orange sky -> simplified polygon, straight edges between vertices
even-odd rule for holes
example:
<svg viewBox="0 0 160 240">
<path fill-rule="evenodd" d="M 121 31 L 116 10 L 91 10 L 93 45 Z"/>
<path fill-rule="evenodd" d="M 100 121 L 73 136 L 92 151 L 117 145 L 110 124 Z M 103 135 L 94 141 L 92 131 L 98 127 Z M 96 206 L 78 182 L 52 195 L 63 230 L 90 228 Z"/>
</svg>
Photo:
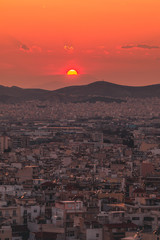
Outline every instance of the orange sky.
<svg viewBox="0 0 160 240">
<path fill-rule="evenodd" d="M 40 87 L 53 89 L 71 84 L 84 84 L 96 80 L 104 80 L 121 84 L 132 85 L 142 85 L 160 83 L 160 13 L 159 15 L 160 4 L 160 0 L 55 0 L 0 0 L 0 7 L 0 84 L 9 86 L 14 85 L 25 87 Z M 64 75 L 70 68 L 78 71 L 80 75 L 78 78 L 70 79 Z"/>
</svg>

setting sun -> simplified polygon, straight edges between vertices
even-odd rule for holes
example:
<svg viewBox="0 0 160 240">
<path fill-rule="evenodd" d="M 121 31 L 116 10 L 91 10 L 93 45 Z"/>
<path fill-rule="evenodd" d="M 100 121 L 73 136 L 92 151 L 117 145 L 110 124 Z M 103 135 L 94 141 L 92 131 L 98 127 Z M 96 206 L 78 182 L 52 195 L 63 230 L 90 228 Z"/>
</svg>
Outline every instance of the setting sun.
<svg viewBox="0 0 160 240">
<path fill-rule="evenodd" d="M 78 75 L 77 71 L 73 69 L 72 69 L 68 71 L 67 74 L 68 75 Z"/>
</svg>

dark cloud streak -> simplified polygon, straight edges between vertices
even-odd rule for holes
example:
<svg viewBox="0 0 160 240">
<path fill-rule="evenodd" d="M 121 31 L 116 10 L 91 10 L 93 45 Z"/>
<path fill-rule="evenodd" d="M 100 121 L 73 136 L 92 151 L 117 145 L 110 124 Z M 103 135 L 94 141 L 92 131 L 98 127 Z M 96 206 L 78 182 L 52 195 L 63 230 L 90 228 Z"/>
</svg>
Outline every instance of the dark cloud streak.
<svg viewBox="0 0 160 240">
<path fill-rule="evenodd" d="M 30 51 L 30 49 L 27 45 L 23 44 L 20 44 L 19 49 L 22 50 L 26 51 Z"/>
<path fill-rule="evenodd" d="M 30 52 L 31 50 L 31 48 L 24 43 L 11 36 L 9 36 L 9 40 L 10 38 L 12 42 L 17 48 L 18 49 L 21 51 Z"/>
<path fill-rule="evenodd" d="M 135 48 L 148 49 L 159 49 L 159 46 L 156 46 L 144 44 L 138 44 L 136 45 L 127 45 L 120 47 L 123 49 L 130 49 Z"/>
</svg>

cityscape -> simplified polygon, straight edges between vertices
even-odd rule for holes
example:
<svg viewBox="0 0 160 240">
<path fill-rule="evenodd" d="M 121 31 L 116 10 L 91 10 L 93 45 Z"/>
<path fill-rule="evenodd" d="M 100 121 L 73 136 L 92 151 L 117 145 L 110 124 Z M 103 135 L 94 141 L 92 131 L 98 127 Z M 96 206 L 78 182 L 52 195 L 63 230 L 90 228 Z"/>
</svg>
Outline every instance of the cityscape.
<svg viewBox="0 0 160 240">
<path fill-rule="evenodd" d="M 160 103 L 160 98 L 132 98 L 128 97 L 119 102 L 71 103 L 32 100 L 13 104 L 0 103 L 0 110 L 0 153 L 0 234 L 0 239 L 19 240 L 95 240 L 160 239 L 160 165 L 159 161 L 160 155 L 160 125 L 159 121 Z"/>
<path fill-rule="evenodd" d="M 160 0 L 4 0 L 0 0 L 0 240 L 160 240 L 160 30 Z"/>
</svg>

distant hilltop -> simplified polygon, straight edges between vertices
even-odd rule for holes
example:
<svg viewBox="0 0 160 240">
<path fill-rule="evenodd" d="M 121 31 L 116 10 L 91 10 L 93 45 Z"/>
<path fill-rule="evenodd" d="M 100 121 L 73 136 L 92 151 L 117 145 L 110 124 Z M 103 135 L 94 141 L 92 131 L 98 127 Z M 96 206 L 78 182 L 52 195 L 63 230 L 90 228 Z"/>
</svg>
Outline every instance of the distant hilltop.
<svg viewBox="0 0 160 240">
<path fill-rule="evenodd" d="M 159 97 L 160 95 L 160 84 L 154 85 L 145 86 L 139 87 L 127 86 L 115 84 L 108 82 L 102 81 L 98 81 L 87 85 L 78 86 L 74 86 L 62 88 L 54 91 L 54 92 L 69 95 L 73 95 L 71 94 L 85 96 L 89 95 L 94 96 L 92 95 L 107 97 L 123 98 L 128 97 L 136 97 L 140 98 L 147 97 Z"/>
<path fill-rule="evenodd" d="M 94 102 L 98 101 L 111 102 L 115 101 L 118 102 L 124 101 L 125 97 L 142 98 L 147 98 L 160 97 L 160 84 L 138 87 L 129 86 L 125 86 L 103 81 L 99 81 L 86 85 L 76 86 L 72 86 L 58 89 L 53 91 L 40 89 L 25 89 L 13 86 L 14 87 L 10 87 L 0 86 L 0 103 L 16 103 L 24 101 L 36 100 L 45 101 L 68 102 Z"/>
</svg>

